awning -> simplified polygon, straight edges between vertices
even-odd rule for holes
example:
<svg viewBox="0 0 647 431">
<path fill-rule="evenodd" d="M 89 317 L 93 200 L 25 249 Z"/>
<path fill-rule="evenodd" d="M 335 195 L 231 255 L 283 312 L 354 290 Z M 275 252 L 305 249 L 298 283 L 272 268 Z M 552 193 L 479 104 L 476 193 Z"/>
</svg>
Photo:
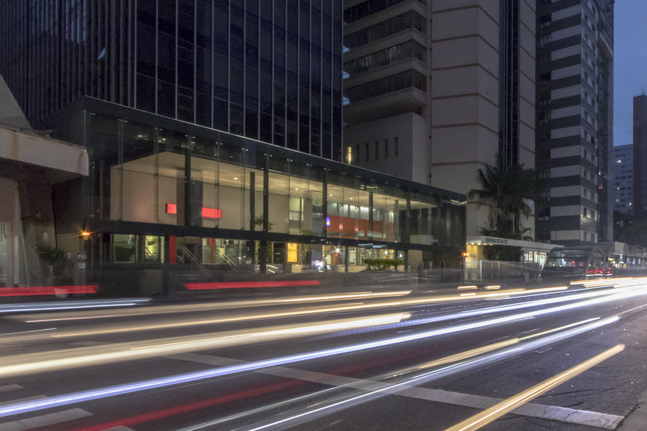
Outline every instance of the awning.
<svg viewBox="0 0 647 431">
<path fill-rule="evenodd" d="M 501 245 L 519 247 L 523 250 L 532 251 L 548 252 L 556 247 L 563 247 L 563 246 L 554 244 L 533 242 L 529 241 L 518 240 L 486 236 L 467 237 L 466 245 L 470 246 Z"/>
</svg>

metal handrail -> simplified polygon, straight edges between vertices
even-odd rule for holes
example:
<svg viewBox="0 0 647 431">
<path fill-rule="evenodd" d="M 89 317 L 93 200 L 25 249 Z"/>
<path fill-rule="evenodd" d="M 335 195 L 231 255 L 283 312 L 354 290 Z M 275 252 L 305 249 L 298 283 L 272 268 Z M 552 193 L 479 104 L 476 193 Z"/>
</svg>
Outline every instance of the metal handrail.
<svg viewBox="0 0 647 431">
<path fill-rule="evenodd" d="M 191 263 L 192 267 L 193 267 L 194 262 L 195 263 L 202 273 L 212 279 L 214 278 L 213 274 L 203 265 L 189 249 L 185 246 L 184 245 L 183 250 L 184 255 L 188 257 Z"/>
<path fill-rule="evenodd" d="M 237 272 L 241 272 L 241 271 L 232 259 L 227 256 L 226 253 L 218 249 L 216 249 L 217 252 L 220 256 L 233 270 Z"/>
</svg>

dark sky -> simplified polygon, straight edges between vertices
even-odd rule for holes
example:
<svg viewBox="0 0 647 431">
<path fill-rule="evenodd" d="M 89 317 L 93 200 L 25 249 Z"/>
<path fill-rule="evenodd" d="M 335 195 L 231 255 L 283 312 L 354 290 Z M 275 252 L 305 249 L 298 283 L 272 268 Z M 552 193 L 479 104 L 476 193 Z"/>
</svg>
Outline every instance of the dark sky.
<svg viewBox="0 0 647 431">
<path fill-rule="evenodd" d="M 615 53 L 614 72 L 614 145 L 620 145 L 631 144 L 633 140 L 633 97 L 647 91 L 647 0 L 616 0 L 615 7 L 615 22 L 614 49 Z"/>
</svg>

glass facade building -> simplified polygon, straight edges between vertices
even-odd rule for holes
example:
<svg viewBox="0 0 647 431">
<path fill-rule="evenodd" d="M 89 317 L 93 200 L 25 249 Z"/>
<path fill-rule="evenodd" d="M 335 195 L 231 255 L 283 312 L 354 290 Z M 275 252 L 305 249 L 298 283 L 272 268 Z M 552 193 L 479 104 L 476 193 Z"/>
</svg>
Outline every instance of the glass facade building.
<svg viewBox="0 0 647 431">
<path fill-rule="evenodd" d="M 196 260 L 202 265 L 217 264 L 239 266 L 259 263 L 261 270 L 272 264 L 278 273 L 290 262 L 294 267 L 322 262 L 350 270 L 362 268 L 365 257 L 402 257 L 405 261 L 413 249 L 430 261 L 433 252 L 439 260 L 443 253 L 459 255 L 465 244 L 465 196 L 441 190 L 223 132 L 89 98 L 76 103 L 74 114 L 66 113 L 67 123 L 59 129 L 59 136 L 86 146 L 90 157 L 90 176 L 58 185 L 54 189 L 57 234 L 76 236 L 81 229 L 93 233 L 87 250 L 93 263 L 179 263 Z M 71 200 L 82 205 L 64 205 Z"/>
<path fill-rule="evenodd" d="M 133 0 L 116 2 L 111 0 L 7 0 L 0 5 L 3 21 L 0 31 L 0 70 L 33 127 L 47 129 L 51 116 L 83 96 L 87 96 L 319 156 L 340 161 L 342 156 L 342 0 Z"/>
</svg>

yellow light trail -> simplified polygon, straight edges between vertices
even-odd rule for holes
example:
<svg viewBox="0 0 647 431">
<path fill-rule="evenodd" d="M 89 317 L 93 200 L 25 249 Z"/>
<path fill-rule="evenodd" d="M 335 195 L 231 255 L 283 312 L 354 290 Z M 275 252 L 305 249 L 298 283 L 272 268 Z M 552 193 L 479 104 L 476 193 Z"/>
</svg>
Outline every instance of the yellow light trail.
<svg viewBox="0 0 647 431">
<path fill-rule="evenodd" d="M 213 310 L 220 310 L 265 307 L 283 305 L 289 305 L 302 302 L 306 303 L 316 301 L 326 302 L 331 301 L 374 299 L 406 296 L 410 294 L 411 290 L 402 291 L 375 292 L 355 292 L 344 294 L 337 294 L 281 298 L 271 299 L 238 301 L 214 302 L 197 304 L 165 305 L 134 309 L 111 310 L 110 315 L 92 315 L 90 311 L 82 310 L 64 313 L 60 313 L 58 318 L 46 318 L 52 314 L 40 314 L 18 315 L 10 318 L 22 320 L 28 323 L 51 322 L 57 321 L 95 319 L 138 316 L 160 314 L 205 312 Z"/>
<path fill-rule="evenodd" d="M 285 317 L 290 317 L 326 313 L 350 311 L 360 311 L 362 310 L 396 306 L 401 304 L 398 302 L 390 302 L 388 303 L 371 304 L 367 305 L 362 303 L 343 306 L 315 307 L 285 312 L 252 314 L 250 313 L 239 316 L 214 319 L 204 319 L 173 323 L 141 325 L 139 326 L 127 325 L 98 330 L 88 330 L 72 332 L 64 332 L 49 334 L 54 338 L 65 338 L 96 335 L 133 332 L 139 331 L 163 329 L 176 328 L 191 326 L 247 321 Z"/>
<path fill-rule="evenodd" d="M 474 431 L 490 423 L 509 412 L 550 390 L 558 386 L 609 358 L 624 350 L 625 346 L 620 344 L 583 362 L 512 397 L 507 399 L 484 411 L 458 424 L 447 429 L 446 431 Z"/>
</svg>

